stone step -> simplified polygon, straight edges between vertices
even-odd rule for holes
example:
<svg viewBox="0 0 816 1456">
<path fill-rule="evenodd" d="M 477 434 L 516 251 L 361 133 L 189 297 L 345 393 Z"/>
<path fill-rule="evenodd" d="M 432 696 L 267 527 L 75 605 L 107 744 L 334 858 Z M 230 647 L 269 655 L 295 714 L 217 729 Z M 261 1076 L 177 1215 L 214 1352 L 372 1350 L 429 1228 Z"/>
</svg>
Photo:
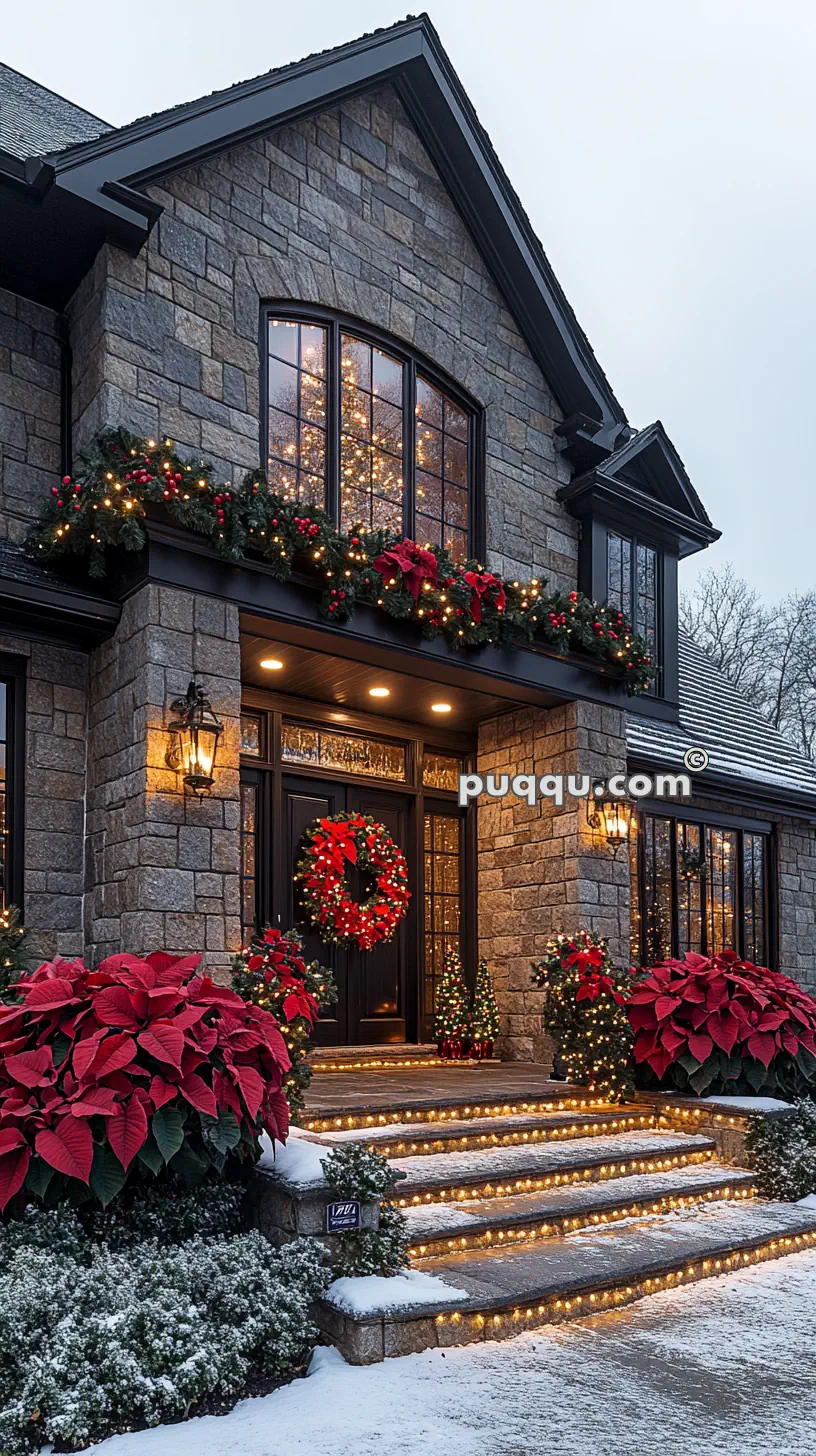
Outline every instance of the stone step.
<svg viewBox="0 0 816 1456">
<path fill-rule="evenodd" d="M 327 1073 L 314 1079 L 307 1095 L 306 1108 L 300 1123 L 304 1131 L 321 1133 L 348 1130 L 368 1131 L 393 1125 L 434 1124 L 500 1118 L 511 1116 L 558 1112 L 580 1115 L 593 1111 L 609 1111 L 609 1103 L 603 1098 L 591 1097 L 584 1088 L 551 1080 L 535 1069 L 518 1078 L 518 1067 L 501 1063 L 502 1077 L 496 1076 L 489 1063 L 449 1063 L 450 1070 L 423 1074 L 381 1072 L 374 1081 L 365 1073 Z"/>
<path fill-rule="evenodd" d="M 521 1113 L 480 1118 L 458 1119 L 443 1123 L 425 1122 L 388 1124 L 371 1130 L 345 1129 L 318 1134 L 320 1141 L 335 1146 L 351 1141 L 362 1141 L 369 1149 L 380 1152 L 391 1158 L 449 1153 L 469 1150 L 482 1151 L 495 1147 L 568 1140 L 652 1128 L 658 1124 L 659 1116 L 653 1108 L 631 1105 L 578 1115 L 570 1112 Z"/>
<path fill-rule="evenodd" d="M 658 1291 L 685 1287 L 697 1281 L 813 1246 L 816 1239 L 816 1211 L 796 1206 L 755 1200 L 742 1204 L 722 1203 L 660 1217 L 509 1249 L 467 1252 L 425 1261 L 421 1272 L 436 1276 L 459 1293 L 444 1301 L 435 1292 L 400 1309 L 392 1306 L 396 1297 L 382 1280 L 377 1282 L 371 1295 L 351 1310 L 340 1291 L 323 1302 L 320 1319 L 324 1331 L 351 1363 L 367 1363 L 436 1346 L 444 1347 L 513 1336 L 529 1329 L 619 1308 Z"/>
<path fill-rule="evenodd" d="M 394 1189 L 394 1201 L 400 1206 L 501 1198 L 571 1183 L 598 1181 L 639 1173 L 649 1173 L 711 1161 L 715 1146 L 713 1139 L 700 1135 L 654 1131 L 611 1134 L 556 1143 L 496 1148 L 484 1151 L 449 1152 L 446 1156 L 424 1156 L 389 1159 L 393 1167 L 407 1176 Z"/>
<path fill-rule="evenodd" d="M 591 1182 L 499 1199 L 473 1200 L 464 1207 L 455 1204 L 421 1205 L 405 1208 L 412 1264 L 420 1264 L 427 1258 L 476 1249 L 514 1246 L 520 1243 L 573 1234 L 577 1230 L 670 1211 L 704 1201 L 738 1200 L 754 1196 L 754 1174 L 714 1162 L 669 1169 L 665 1172 L 618 1177 L 610 1182 Z"/>
<path fill-rule="evenodd" d="M 436 1043 L 423 1044 L 389 1044 L 341 1047 L 311 1047 L 308 1056 L 308 1061 L 313 1070 L 320 1073 L 367 1071 L 387 1071 L 409 1069 L 450 1067 L 455 1064 L 440 1058 Z"/>
</svg>

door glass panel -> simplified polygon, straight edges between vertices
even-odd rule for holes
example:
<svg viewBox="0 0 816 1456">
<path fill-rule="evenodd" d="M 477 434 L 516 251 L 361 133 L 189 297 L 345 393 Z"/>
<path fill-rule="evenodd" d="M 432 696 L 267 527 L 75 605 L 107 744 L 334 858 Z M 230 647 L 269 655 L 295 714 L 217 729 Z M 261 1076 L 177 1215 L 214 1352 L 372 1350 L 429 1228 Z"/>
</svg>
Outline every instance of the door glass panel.
<svg viewBox="0 0 816 1456">
<path fill-rule="evenodd" d="M 243 943 L 246 944 L 255 927 L 257 915 L 258 835 L 258 784 L 245 781 L 240 788 L 241 810 L 240 852 L 241 856 L 241 911 Z"/>
<path fill-rule="evenodd" d="M 260 715 L 242 713 L 240 721 L 240 751 L 244 756 L 261 757 L 262 737 L 262 720 Z"/>
<path fill-rule="evenodd" d="M 281 739 L 281 756 L 285 763 L 307 764 L 337 771 L 405 783 L 407 777 L 405 744 L 396 742 L 353 735 L 316 727 L 284 722 Z"/>
<path fill-rule="evenodd" d="M 431 1036 L 436 986 L 442 971 L 445 950 L 451 948 L 460 949 L 460 910 L 461 888 L 460 851 L 462 821 L 460 817 L 432 812 L 424 815 L 424 905 L 425 939 L 424 992 L 425 1036 Z"/>
</svg>

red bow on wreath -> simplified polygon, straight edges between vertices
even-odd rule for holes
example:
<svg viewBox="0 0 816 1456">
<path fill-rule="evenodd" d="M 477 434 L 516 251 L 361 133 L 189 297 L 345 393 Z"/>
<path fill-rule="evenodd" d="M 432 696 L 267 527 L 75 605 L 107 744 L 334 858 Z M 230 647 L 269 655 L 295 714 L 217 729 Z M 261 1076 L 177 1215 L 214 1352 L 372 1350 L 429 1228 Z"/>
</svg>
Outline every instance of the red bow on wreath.
<svg viewBox="0 0 816 1456">
<path fill-rule="evenodd" d="M 480 573 L 469 571 L 464 573 L 464 582 L 471 587 L 471 596 L 470 609 L 474 622 L 481 623 L 482 617 L 482 599 L 487 598 L 489 593 L 494 593 L 492 599 L 499 613 L 503 612 L 506 604 L 506 594 L 502 581 L 494 575 L 486 571 Z"/>
<path fill-rule="evenodd" d="M 405 539 L 376 558 L 373 564 L 375 570 L 385 577 L 389 578 L 399 572 L 402 577 L 402 583 L 416 602 L 424 581 L 428 581 L 435 587 L 438 583 L 438 569 L 436 556 L 430 551 L 419 547 L 411 539 Z"/>
</svg>

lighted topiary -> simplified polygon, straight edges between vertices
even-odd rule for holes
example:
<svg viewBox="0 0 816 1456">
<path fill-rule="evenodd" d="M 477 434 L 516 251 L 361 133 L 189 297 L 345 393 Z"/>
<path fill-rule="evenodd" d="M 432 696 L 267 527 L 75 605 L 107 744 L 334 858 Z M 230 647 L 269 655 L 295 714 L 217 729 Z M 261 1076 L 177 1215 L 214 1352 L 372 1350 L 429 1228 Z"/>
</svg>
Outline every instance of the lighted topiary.
<svg viewBox="0 0 816 1456">
<path fill-rule="evenodd" d="M 337 1002 L 337 989 L 331 971 L 314 960 L 308 963 L 303 959 L 303 940 L 296 931 L 283 932 L 269 927 L 232 961 L 233 986 L 239 995 L 270 1012 L 279 1023 L 292 1064 L 284 1079 L 283 1088 L 293 1112 L 303 1108 L 305 1092 L 311 1080 L 312 1070 L 306 1059 L 314 1023 L 320 1011 Z"/>
<path fill-rule="evenodd" d="M 487 1059 L 492 1057 L 494 1044 L 500 1034 L 501 1028 L 501 1017 L 493 986 L 492 980 L 486 961 L 482 959 L 479 964 L 471 1011 L 471 1043 L 470 1056 L 477 1059 Z"/>
<path fill-rule="evenodd" d="M 816 1081 L 816 1002 L 788 977 L 740 959 L 734 951 L 708 957 L 689 952 L 683 961 L 670 959 L 649 970 L 629 998 L 628 1014 L 635 1033 L 634 1056 L 643 1071 L 649 1070 L 651 1082 L 697 1093 L 762 1094 L 790 1098 L 806 1094 Z"/>
<path fill-rule="evenodd" d="M 633 1082 L 631 1059 L 633 1036 L 624 1004 L 631 989 L 630 972 L 614 967 L 605 938 L 583 929 L 571 934 L 558 934 L 548 942 L 543 959 L 533 968 L 533 983 L 547 992 L 542 1018 L 543 1029 L 551 1036 L 566 1067 L 569 1080 L 612 1102 L 622 1102 L 632 1096 Z"/>
<path fill-rule="evenodd" d="M 440 1053 L 444 1058 L 459 1059 L 464 1055 L 466 1041 L 470 1031 L 470 1019 L 468 1007 L 468 996 L 461 959 L 457 950 L 449 947 L 444 953 L 443 970 L 436 987 L 434 1015 L 434 1037 L 439 1047 Z"/>
</svg>

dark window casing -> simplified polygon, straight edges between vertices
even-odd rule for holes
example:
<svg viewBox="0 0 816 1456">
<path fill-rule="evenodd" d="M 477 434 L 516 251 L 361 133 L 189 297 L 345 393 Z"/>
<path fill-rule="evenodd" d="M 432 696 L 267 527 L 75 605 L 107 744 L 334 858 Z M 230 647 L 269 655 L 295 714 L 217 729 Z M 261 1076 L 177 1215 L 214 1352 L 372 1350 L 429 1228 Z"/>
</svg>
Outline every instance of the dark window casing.
<svg viewBox="0 0 816 1456">
<path fill-rule="evenodd" d="M 25 660 L 0 653 L 0 908 L 15 905 L 22 910 L 23 900 L 24 784 L 25 758 L 25 701 L 26 667 Z"/>
<path fill-rule="evenodd" d="M 447 544 L 457 559 L 484 555 L 484 415 L 477 403 L 429 362 L 392 337 L 354 318 L 304 304 L 270 303 L 262 308 L 259 342 L 261 365 L 261 454 L 274 488 L 307 506 L 322 505 L 344 531 L 355 524 L 392 529 L 421 543 Z"/>
</svg>

